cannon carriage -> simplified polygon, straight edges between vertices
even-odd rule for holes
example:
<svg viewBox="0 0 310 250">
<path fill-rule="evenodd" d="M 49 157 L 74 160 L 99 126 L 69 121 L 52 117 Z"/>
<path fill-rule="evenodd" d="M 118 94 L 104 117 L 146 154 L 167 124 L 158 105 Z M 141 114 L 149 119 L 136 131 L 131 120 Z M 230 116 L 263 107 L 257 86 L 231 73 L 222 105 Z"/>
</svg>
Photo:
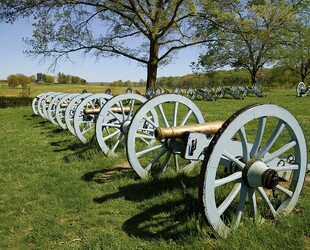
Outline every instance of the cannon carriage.
<svg viewBox="0 0 310 250">
<path fill-rule="evenodd" d="M 78 114 L 97 116 L 94 120 L 97 139 L 108 138 L 102 140 L 107 148 L 106 152 L 114 153 L 120 142 L 121 137 L 125 139 L 126 151 L 128 161 L 135 172 L 142 178 L 172 167 L 187 172 L 197 165 L 201 165 L 200 174 L 201 181 L 198 186 L 201 212 L 217 235 L 225 237 L 242 222 L 245 217 L 250 217 L 254 220 L 275 218 L 282 214 L 286 214 L 293 210 L 297 202 L 303 186 L 307 167 L 307 154 L 305 138 L 298 122 L 288 111 L 274 104 L 253 104 L 238 111 L 224 121 L 205 121 L 204 116 L 194 102 L 183 96 L 175 94 L 160 95 L 149 100 L 143 97 L 139 97 L 129 105 L 129 110 L 125 104 L 125 100 L 134 99 L 130 93 L 109 98 L 99 109 L 94 106 L 90 107 L 84 104 L 74 110 Z M 108 139 L 116 136 L 115 142 L 109 143 Z"/>
</svg>

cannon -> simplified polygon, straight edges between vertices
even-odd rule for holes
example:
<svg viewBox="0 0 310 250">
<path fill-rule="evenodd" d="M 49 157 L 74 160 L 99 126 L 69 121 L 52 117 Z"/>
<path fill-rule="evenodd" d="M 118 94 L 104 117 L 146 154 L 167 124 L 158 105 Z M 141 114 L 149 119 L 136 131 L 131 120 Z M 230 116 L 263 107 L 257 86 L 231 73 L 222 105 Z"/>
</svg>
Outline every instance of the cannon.
<svg viewBox="0 0 310 250">
<path fill-rule="evenodd" d="M 55 111 L 56 121 L 55 120 L 55 125 L 59 125 L 61 128 L 66 129 L 67 129 L 66 123 L 65 120 L 65 113 L 68 106 L 71 101 L 72 100 L 76 97 L 80 95 L 79 93 L 70 93 L 72 94 L 68 94 L 62 97 L 57 104 Z M 87 92 L 83 90 L 82 94 Z"/>
<path fill-rule="evenodd" d="M 204 84 L 202 88 L 198 89 L 193 85 L 188 85 L 186 92 L 186 97 L 192 100 L 194 100 L 199 96 L 203 98 L 205 100 L 212 101 L 216 100 L 214 93 L 211 87 L 207 84 Z"/>
<path fill-rule="evenodd" d="M 296 86 L 296 96 L 298 97 L 302 97 L 307 96 L 310 91 L 310 89 L 308 86 L 307 88 L 304 82 L 299 82 Z"/>
<path fill-rule="evenodd" d="M 94 132 L 95 122 L 97 117 L 97 113 L 93 113 L 85 114 L 84 109 L 88 109 L 93 108 L 91 109 L 101 108 L 112 96 L 108 94 L 102 93 L 98 93 L 96 94 L 92 94 L 86 97 L 79 104 L 76 108 L 74 112 L 73 119 L 73 126 L 75 133 L 75 134 L 83 143 L 87 143 L 88 142 L 93 138 Z"/>
<path fill-rule="evenodd" d="M 173 94 L 176 94 L 183 95 L 183 92 L 181 87 L 179 86 L 175 86 L 172 91 Z"/>
<path fill-rule="evenodd" d="M 58 124 L 56 120 L 56 108 L 61 99 L 67 95 L 69 95 L 66 93 L 59 93 L 59 94 L 54 96 L 54 97 L 50 102 L 48 105 L 47 110 L 47 119 L 55 125 L 59 125 Z"/>
<path fill-rule="evenodd" d="M 158 86 L 154 87 L 151 87 L 147 88 L 145 95 L 146 98 L 149 99 L 153 98 L 153 97 L 161 95 L 163 93 L 162 89 Z"/>
<path fill-rule="evenodd" d="M 215 88 L 214 95 L 219 99 L 223 98 L 228 95 L 232 96 L 235 99 L 243 99 L 244 97 L 244 93 L 246 92 L 243 92 L 239 85 L 235 85 L 235 84 L 230 87 L 225 87 L 221 84 L 218 84 Z"/>
<path fill-rule="evenodd" d="M 265 97 L 264 93 L 263 95 L 262 87 L 261 83 L 254 83 L 251 87 L 245 86 L 247 96 L 248 95 L 250 94 L 258 96 L 259 97 Z"/>
<path fill-rule="evenodd" d="M 47 108 L 48 108 L 48 104 L 50 103 L 54 96 L 55 96 L 61 93 L 53 92 L 46 92 L 48 93 L 43 93 L 35 97 L 32 102 L 32 107 L 34 114 L 38 114 L 42 116 L 43 118 L 48 119 Z"/>
<path fill-rule="evenodd" d="M 238 111 L 225 121 L 205 122 L 203 116 L 196 105 L 188 99 L 178 95 L 171 94 L 156 97 L 143 104 L 133 117 L 127 137 L 127 157 L 130 164 L 137 174 L 143 178 L 173 166 L 177 169 L 189 170 L 201 161 L 199 192 L 199 198 L 203 215 L 217 235 L 225 237 L 242 222 L 245 217 L 250 217 L 254 220 L 274 218 L 292 211 L 296 204 L 304 183 L 307 166 L 307 154 L 305 138 L 302 130 L 298 122 L 293 115 L 286 110 L 274 104 L 253 104 Z M 150 119 L 150 111 L 157 112 L 157 121 Z M 143 129 L 147 125 L 148 129 Z"/>
<path fill-rule="evenodd" d="M 138 94 L 131 93 L 127 93 L 116 96 L 107 101 L 103 106 L 98 113 L 95 124 L 95 132 L 96 140 L 102 151 L 107 155 L 113 155 L 117 154 L 118 150 L 124 150 L 125 148 L 126 139 L 131 122 L 132 118 L 137 111 L 143 103 L 147 101 L 146 97 Z M 151 111 L 151 119 L 157 120 L 153 111 Z M 143 129 L 148 129 L 145 125 Z"/>
</svg>

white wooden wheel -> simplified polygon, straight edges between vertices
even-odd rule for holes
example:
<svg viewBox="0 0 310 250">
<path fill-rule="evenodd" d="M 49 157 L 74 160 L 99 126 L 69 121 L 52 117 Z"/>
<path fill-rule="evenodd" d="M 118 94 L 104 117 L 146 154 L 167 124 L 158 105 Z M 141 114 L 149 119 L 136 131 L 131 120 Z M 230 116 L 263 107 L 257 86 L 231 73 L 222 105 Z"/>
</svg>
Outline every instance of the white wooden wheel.
<svg viewBox="0 0 310 250">
<path fill-rule="evenodd" d="M 247 217 L 259 221 L 263 219 L 275 218 L 279 215 L 289 213 L 295 206 L 303 186 L 307 165 L 307 154 L 305 138 L 301 128 L 298 122 L 291 113 L 281 107 L 271 104 L 256 104 L 245 108 L 237 112 L 226 121 L 211 141 L 205 152 L 205 156 L 201 170 L 201 177 L 202 181 L 199 190 L 199 196 L 203 209 L 203 213 L 211 226 L 219 236 L 225 237 Z"/>
<path fill-rule="evenodd" d="M 53 93 L 47 96 L 47 97 L 43 103 L 42 101 L 42 109 L 43 117 L 47 119 L 48 121 L 49 119 L 48 112 L 48 108 L 54 105 L 49 105 L 54 101 L 52 100 L 60 94 L 63 94 L 59 92 L 54 92 L 56 93 Z"/>
<path fill-rule="evenodd" d="M 86 98 L 91 95 L 93 94 L 91 93 L 82 93 L 73 98 L 68 105 L 65 111 L 65 123 L 68 130 L 74 135 L 76 135 L 75 132 L 73 124 L 73 119 L 75 112 L 76 109 L 81 102 Z"/>
<path fill-rule="evenodd" d="M 39 113 L 38 107 L 39 109 L 38 104 L 40 97 L 45 93 L 42 93 L 34 97 L 33 101 L 32 102 L 32 109 L 34 114 L 36 115 L 40 114 Z"/>
<path fill-rule="evenodd" d="M 185 97 L 175 94 L 165 94 L 151 99 L 142 105 L 133 118 L 128 132 L 126 148 L 127 156 L 129 162 L 132 167 L 141 178 L 160 171 L 165 171 L 167 167 L 174 166 L 178 169 L 192 167 L 194 163 L 180 158 L 180 148 L 177 140 L 171 139 L 164 139 L 158 142 L 155 138 L 154 131 L 157 127 L 167 127 L 200 123 L 204 122 L 203 116 L 197 106 L 192 101 Z M 157 115 L 152 114 L 156 112 Z"/>
<path fill-rule="evenodd" d="M 48 106 L 47 112 L 47 116 L 48 120 L 50 120 L 52 124 L 57 125 L 58 125 L 57 121 L 56 120 L 56 109 L 57 105 L 62 98 L 67 95 L 69 95 L 66 93 L 62 93 L 57 95 L 53 98 Z"/>
<path fill-rule="evenodd" d="M 48 105 L 47 102 L 48 102 L 52 99 L 49 98 L 56 94 L 59 94 L 55 92 L 47 92 L 40 96 L 39 100 L 38 101 L 38 111 L 41 116 L 41 117 L 46 118 L 47 118 L 45 114 L 46 113 L 47 105 Z"/>
<path fill-rule="evenodd" d="M 114 97 L 107 101 L 101 109 L 99 114 L 95 125 L 96 133 L 96 138 L 99 145 L 103 152 L 107 155 L 112 155 L 116 154 L 120 150 L 124 150 L 125 148 L 126 137 L 129 129 L 132 118 L 137 110 L 143 103 L 147 101 L 147 98 L 141 95 L 132 93 L 126 93 Z"/>
<path fill-rule="evenodd" d="M 102 108 L 103 106 L 107 101 L 108 100 L 112 98 L 112 96 L 108 94 L 102 93 L 97 93 L 99 94 L 94 94 L 87 97 L 79 104 L 75 111 L 73 118 L 73 125 L 75 133 L 76 136 L 85 144 L 91 140 L 95 134 L 95 123 L 98 116 L 98 112 L 97 114 L 85 114 L 84 111 L 86 109 L 91 109 Z"/>
<path fill-rule="evenodd" d="M 69 105 L 70 101 L 75 97 L 79 95 L 78 93 L 71 93 L 73 94 L 68 94 L 63 97 L 58 103 L 56 107 L 55 113 L 56 115 L 56 120 L 57 124 L 61 126 L 63 129 L 67 129 L 66 123 L 65 120 L 65 114 L 66 110 Z"/>
</svg>

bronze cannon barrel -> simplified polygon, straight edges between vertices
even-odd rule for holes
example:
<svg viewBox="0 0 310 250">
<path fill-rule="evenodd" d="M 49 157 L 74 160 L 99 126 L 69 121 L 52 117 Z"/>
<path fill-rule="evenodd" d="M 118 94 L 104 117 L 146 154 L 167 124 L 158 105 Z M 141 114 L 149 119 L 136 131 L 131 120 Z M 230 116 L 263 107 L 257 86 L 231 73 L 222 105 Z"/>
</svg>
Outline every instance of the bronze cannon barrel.
<svg viewBox="0 0 310 250">
<path fill-rule="evenodd" d="M 212 122 L 189 125 L 180 126 L 170 127 L 165 128 L 159 127 L 155 129 L 155 138 L 158 140 L 166 139 L 171 138 L 180 138 L 187 132 L 197 132 L 211 134 L 215 134 L 221 127 L 224 122 L 222 121 L 214 121 Z"/>
<path fill-rule="evenodd" d="M 127 114 L 130 112 L 130 107 L 126 107 L 128 106 L 122 108 L 120 107 L 112 107 L 111 110 L 112 112 L 121 114 L 123 111 L 126 115 Z M 101 108 L 87 108 L 83 110 L 83 111 L 85 115 L 92 114 L 98 114 L 100 112 Z"/>
</svg>

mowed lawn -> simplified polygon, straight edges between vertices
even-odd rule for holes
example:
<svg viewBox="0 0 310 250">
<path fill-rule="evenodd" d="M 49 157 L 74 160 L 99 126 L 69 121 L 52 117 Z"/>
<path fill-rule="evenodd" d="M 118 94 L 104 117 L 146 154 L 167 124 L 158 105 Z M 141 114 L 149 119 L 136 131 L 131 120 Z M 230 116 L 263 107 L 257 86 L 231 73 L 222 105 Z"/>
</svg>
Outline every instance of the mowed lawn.
<svg viewBox="0 0 310 250">
<path fill-rule="evenodd" d="M 0 217 L 0 249 L 310 249 L 310 184 L 308 175 L 297 206 L 292 213 L 275 221 L 263 220 L 258 224 L 254 224 L 250 219 L 245 221 L 226 239 L 215 238 L 199 213 L 197 204 L 199 169 L 190 174 L 174 173 L 164 174 L 158 178 L 141 180 L 128 165 L 125 152 L 116 157 L 107 157 L 100 151 L 95 143 L 85 145 L 68 131 L 56 126 L 39 116 L 34 116 L 30 106 L 0 109 Z M 201 100 L 195 101 L 204 115 L 206 121 L 224 120 L 240 108 L 253 103 L 275 103 L 289 110 L 298 120 L 303 128 L 307 143 L 310 145 L 310 97 L 296 98 L 294 89 L 288 90 L 277 89 L 263 92 L 268 96 L 261 98 L 250 95 L 243 100 L 227 98 L 211 102 Z M 43 92 L 53 91 L 45 86 Z M 125 89 L 113 92 L 125 92 Z"/>
</svg>

